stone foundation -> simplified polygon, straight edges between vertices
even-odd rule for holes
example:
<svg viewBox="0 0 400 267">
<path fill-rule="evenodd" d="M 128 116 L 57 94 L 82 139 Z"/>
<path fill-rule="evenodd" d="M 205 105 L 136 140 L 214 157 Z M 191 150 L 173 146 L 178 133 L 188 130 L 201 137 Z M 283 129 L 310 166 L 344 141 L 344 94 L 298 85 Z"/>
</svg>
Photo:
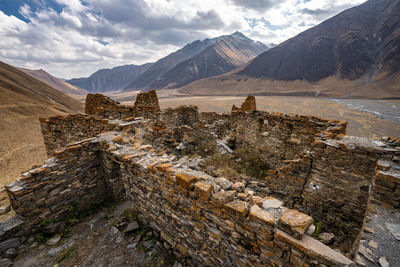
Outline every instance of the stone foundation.
<svg viewBox="0 0 400 267">
<path fill-rule="evenodd" d="M 134 200 L 140 218 L 160 233 L 166 247 L 174 250 L 177 256 L 191 265 L 226 265 L 245 266 L 252 265 L 285 266 L 350 266 L 353 262 L 340 253 L 324 245 L 312 237 L 312 222 L 321 224 L 325 230 L 333 232 L 342 242 L 341 250 L 358 256 L 359 241 L 364 239 L 365 215 L 375 203 L 398 212 L 400 195 L 399 176 L 400 141 L 396 139 L 376 140 L 345 136 L 347 122 L 325 120 L 317 117 L 264 112 L 237 110 L 230 115 L 199 113 L 195 106 L 186 106 L 160 111 L 155 96 L 151 93 L 138 96 L 135 107 L 122 106 L 107 98 L 94 95 L 88 96 L 87 111 L 94 116 L 78 115 L 40 120 L 48 154 L 55 156 L 45 165 L 30 171 L 7 188 L 11 204 L 17 215 L 9 221 L 0 224 L 3 234 L 0 238 L 4 243 L 16 237 L 20 242 L 44 221 L 59 222 L 72 203 L 84 207 L 109 199 L 117 199 L 127 196 Z M 241 173 L 239 178 L 233 179 L 227 175 L 205 173 L 204 158 L 211 162 L 221 156 L 226 156 L 226 165 L 247 165 L 250 156 L 255 158 L 256 166 L 263 166 L 261 177 L 255 178 Z M 118 117 L 127 119 L 108 121 L 103 118 L 110 113 L 113 118 Z M 52 225 L 52 229 L 63 226 Z M 132 114 L 141 116 L 133 119 Z"/>
</svg>

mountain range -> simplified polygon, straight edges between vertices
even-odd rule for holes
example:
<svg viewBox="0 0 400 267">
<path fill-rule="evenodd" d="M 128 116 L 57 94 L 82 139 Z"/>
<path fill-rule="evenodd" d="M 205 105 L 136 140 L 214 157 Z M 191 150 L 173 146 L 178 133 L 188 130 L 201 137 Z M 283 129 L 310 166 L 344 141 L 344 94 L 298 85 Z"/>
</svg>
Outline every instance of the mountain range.
<svg viewBox="0 0 400 267">
<path fill-rule="evenodd" d="M 172 88 L 177 88 L 187 84 L 193 81 L 205 78 L 222 74 L 232 70 L 242 65 L 247 63 L 258 55 L 267 50 L 267 46 L 259 42 L 255 42 L 241 33 L 236 31 L 234 34 L 226 36 L 208 47 L 201 52 L 189 59 L 180 63 L 176 66 L 154 81 L 146 87 L 153 89 Z"/>
<path fill-rule="evenodd" d="M 339 14 L 259 55 L 246 65 L 226 74 L 196 81 L 180 89 L 181 93 L 201 95 L 229 95 L 253 93 L 253 94 L 316 95 L 342 97 L 357 97 L 380 98 L 400 97 L 400 0 L 370 0 L 362 4 L 344 11 Z"/>
<path fill-rule="evenodd" d="M 148 70 L 153 64 L 151 63 L 140 65 L 126 65 L 115 67 L 111 69 L 102 69 L 97 71 L 87 78 L 77 78 L 65 81 L 72 85 L 86 90 L 90 92 L 101 92 L 116 91 L 124 88 L 144 72 Z"/>
<path fill-rule="evenodd" d="M 90 92 L 105 92 L 123 90 L 123 91 L 146 90 L 179 87 L 196 80 L 225 73 L 248 62 L 255 57 L 269 48 L 266 45 L 252 40 L 239 32 L 214 38 L 195 41 L 186 45 L 182 48 L 153 63 L 144 64 L 139 66 L 135 65 L 129 65 L 117 67 L 110 69 L 103 69 L 96 72 L 87 78 L 77 78 L 66 81 L 70 84 L 84 89 Z"/>
</svg>

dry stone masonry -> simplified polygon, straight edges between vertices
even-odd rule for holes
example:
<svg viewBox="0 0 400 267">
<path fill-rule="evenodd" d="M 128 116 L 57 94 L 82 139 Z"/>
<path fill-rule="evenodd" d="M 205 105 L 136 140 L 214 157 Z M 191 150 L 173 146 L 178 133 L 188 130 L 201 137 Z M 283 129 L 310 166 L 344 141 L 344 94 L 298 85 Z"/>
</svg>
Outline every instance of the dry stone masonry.
<svg viewBox="0 0 400 267">
<path fill-rule="evenodd" d="M 315 117 L 256 111 L 255 97 L 248 97 L 241 108 L 232 107 L 232 114 L 200 113 L 196 106 L 182 106 L 175 109 L 160 110 L 156 92 L 138 94 L 135 106 L 123 106 L 102 95 L 87 95 L 86 114 L 40 119 L 44 141 L 50 159 L 42 166 L 31 170 L 6 188 L 15 216 L 0 223 L 0 254 L 10 247 L 17 247 L 38 231 L 50 235 L 65 227 L 64 221 L 71 206 L 86 208 L 111 199 L 129 198 L 133 200 L 140 219 L 160 234 L 165 247 L 173 251 L 181 260 L 192 266 L 354 266 L 378 266 L 384 262 L 397 267 L 400 263 L 398 249 L 400 245 L 400 139 L 371 140 L 346 135 L 347 122 L 327 120 Z"/>
</svg>

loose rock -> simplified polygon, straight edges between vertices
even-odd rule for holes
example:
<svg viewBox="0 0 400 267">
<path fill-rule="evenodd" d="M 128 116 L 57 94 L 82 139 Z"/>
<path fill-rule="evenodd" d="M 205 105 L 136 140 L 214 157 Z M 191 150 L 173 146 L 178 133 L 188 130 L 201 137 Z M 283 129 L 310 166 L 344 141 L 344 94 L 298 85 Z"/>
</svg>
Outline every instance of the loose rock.
<svg viewBox="0 0 400 267">
<path fill-rule="evenodd" d="M 129 223 L 126 228 L 125 227 L 124 233 L 126 233 L 139 229 L 140 227 L 137 221 L 135 221 L 130 223 Z"/>
<path fill-rule="evenodd" d="M 55 235 L 46 241 L 46 245 L 52 246 L 55 245 L 60 241 L 61 237 L 61 236 L 57 234 L 58 235 Z"/>
<path fill-rule="evenodd" d="M 334 234 L 332 233 L 327 233 L 326 232 L 319 234 L 319 236 L 318 237 L 321 242 L 325 244 L 329 244 L 333 242 L 334 236 Z"/>
</svg>

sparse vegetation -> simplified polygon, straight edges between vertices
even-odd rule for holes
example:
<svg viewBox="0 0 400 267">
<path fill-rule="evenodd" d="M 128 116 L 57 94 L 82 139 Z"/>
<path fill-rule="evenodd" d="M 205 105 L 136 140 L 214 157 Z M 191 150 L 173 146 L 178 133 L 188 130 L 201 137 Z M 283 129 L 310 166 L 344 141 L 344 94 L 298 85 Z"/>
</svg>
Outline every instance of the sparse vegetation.
<svg viewBox="0 0 400 267">
<path fill-rule="evenodd" d="M 246 174 L 249 176 L 259 179 L 264 179 L 266 175 L 267 177 L 269 167 L 268 164 L 263 163 L 260 158 L 256 157 L 258 156 L 253 155 L 253 157 L 249 159 L 242 164 L 242 167 L 241 172 Z"/>
<path fill-rule="evenodd" d="M 41 221 L 39 225 L 43 227 L 45 227 L 49 225 L 50 221 L 46 219 L 45 219 Z"/>
<path fill-rule="evenodd" d="M 36 240 L 39 244 L 43 244 L 46 240 L 46 238 L 43 233 L 39 232 L 41 233 L 36 234 L 35 238 Z"/>
<path fill-rule="evenodd" d="M 75 256 L 77 252 L 77 246 L 75 245 L 58 253 L 55 257 L 55 261 L 57 262 L 61 262 L 61 261 L 66 259 L 70 259 L 74 257 L 76 257 Z"/>
<path fill-rule="evenodd" d="M 345 235 L 344 230 L 345 229 L 343 229 L 345 225 L 344 222 L 340 222 L 338 229 L 339 227 L 339 234 L 343 236 Z"/>
<path fill-rule="evenodd" d="M 232 181 L 236 180 L 240 180 L 241 174 L 244 174 L 257 179 L 264 179 L 268 175 L 269 165 L 265 163 L 254 153 L 253 153 L 238 149 L 234 151 L 234 155 L 228 154 L 223 154 L 215 153 L 210 159 L 205 162 L 205 166 L 213 166 L 221 171 L 223 175 L 228 176 Z"/>
<path fill-rule="evenodd" d="M 322 221 L 314 221 L 313 223 L 315 227 L 316 227 L 314 232 L 313 235 L 314 237 L 318 239 L 318 237 L 322 231 L 323 223 Z"/>
</svg>

